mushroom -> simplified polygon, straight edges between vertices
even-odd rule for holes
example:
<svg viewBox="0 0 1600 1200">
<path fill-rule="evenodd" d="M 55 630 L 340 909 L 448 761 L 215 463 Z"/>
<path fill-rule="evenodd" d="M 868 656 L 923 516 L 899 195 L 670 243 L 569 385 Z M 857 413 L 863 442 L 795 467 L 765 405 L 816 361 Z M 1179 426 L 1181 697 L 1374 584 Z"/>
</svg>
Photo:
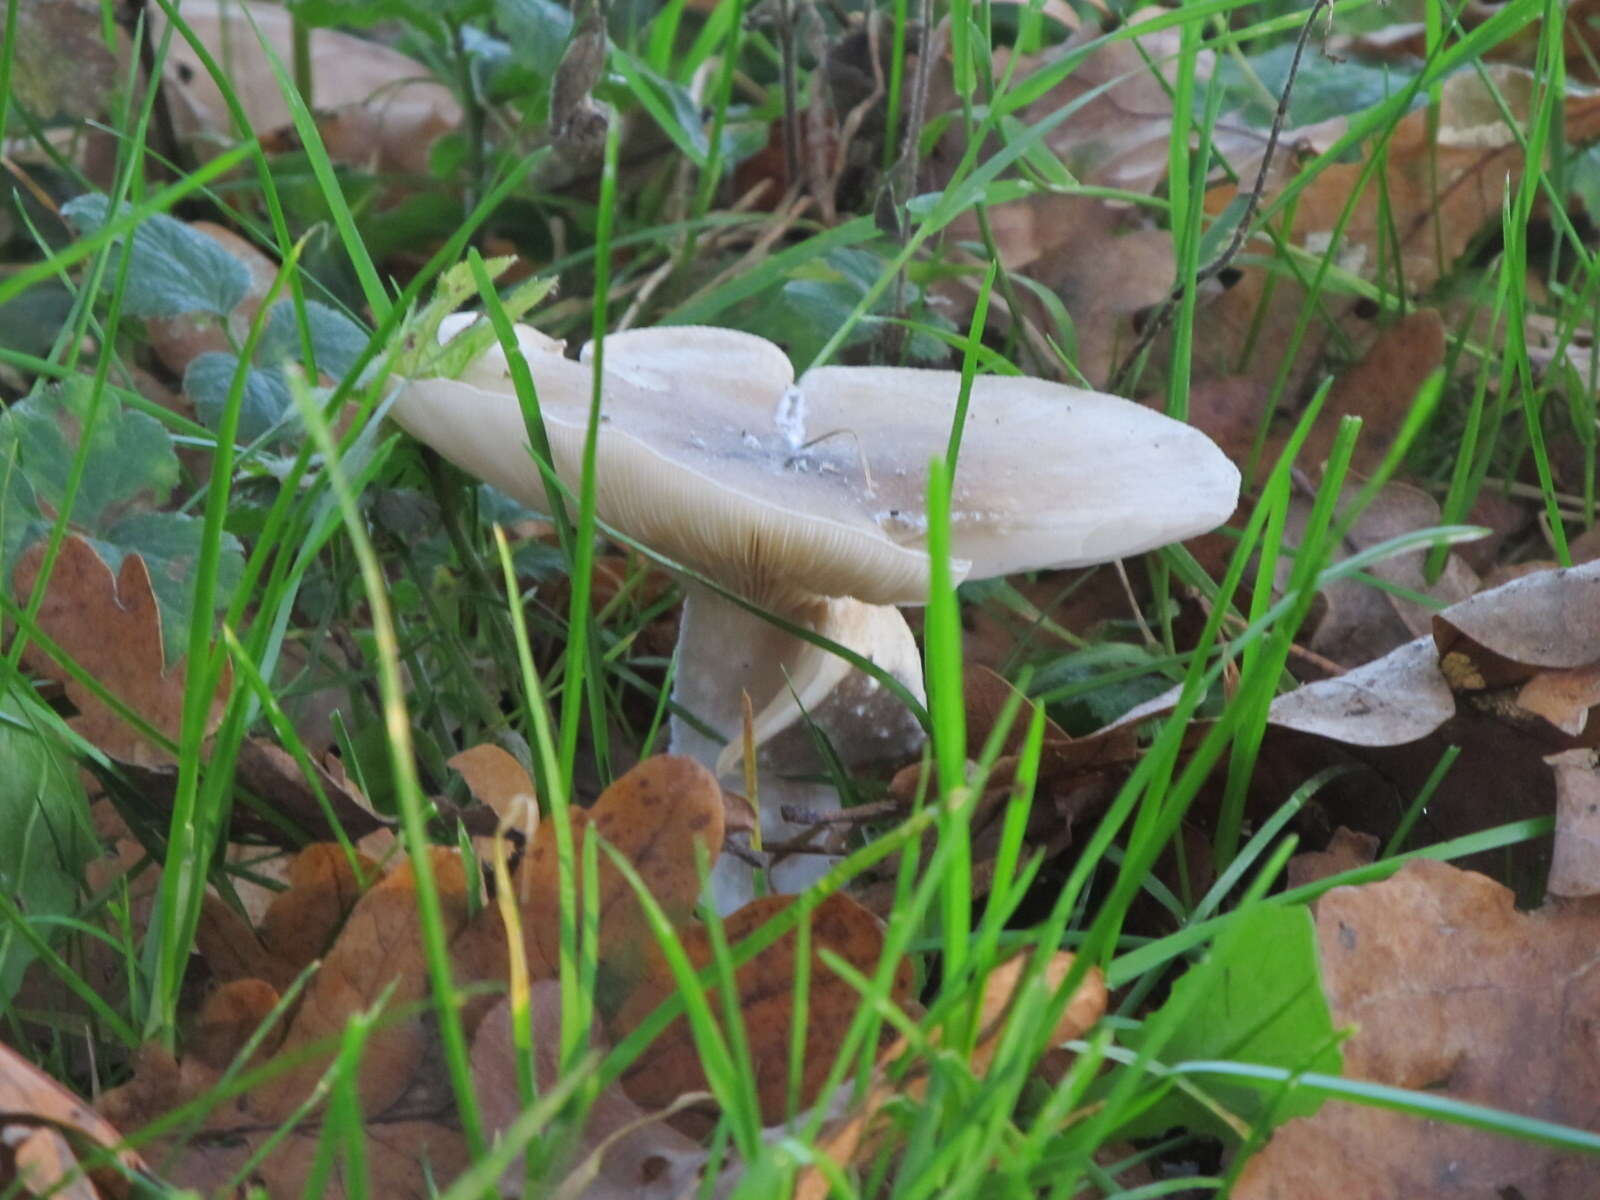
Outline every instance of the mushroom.
<svg viewBox="0 0 1600 1200">
<path fill-rule="evenodd" d="M 744 332 L 704 327 L 660 327 L 607 336 L 595 481 L 600 519 L 764 610 L 861 655 L 921 699 L 922 673 L 915 641 L 896 605 L 923 604 L 928 586 L 925 497 L 927 463 L 946 448 L 961 381 L 953 372 L 897 368 L 815 367 L 796 382 L 788 359 L 774 344 Z M 1130 401 L 1032 378 L 987 376 L 974 379 L 953 490 L 951 521 L 954 578 L 985 578 L 1025 569 L 1080 566 L 1141 552 L 1211 529 L 1227 519 L 1237 502 L 1239 473 L 1204 434 Z M 832 787 L 793 776 L 820 774 L 806 724 L 825 732 L 846 767 L 909 758 L 924 735 L 904 706 L 876 678 L 692 581 L 685 586 L 670 749 L 696 757 L 726 779 L 741 767 L 744 696 L 754 705 L 762 831 L 769 842 L 795 834 L 780 806 L 838 807 Z M 548 504 L 502 353 L 496 345 L 457 379 L 411 379 L 400 389 L 390 413 L 403 427 L 459 466 L 534 507 Z M 580 475 L 592 382 L 591 347 L 575 362 L 543 335 L 519 326 L 519 347 L 535 381 L 557 475 L 575 488 Z M 716 902 L 726 912 L 751 896 L 750 869 L 724 854 L 712 881 Z M 802 854 L 774 866 L 773 885 L 792 891 L 821 876 L 828 862 Z M 439 335 L 446 339 L 472 318 L 458 316 Z"/>
</svg>

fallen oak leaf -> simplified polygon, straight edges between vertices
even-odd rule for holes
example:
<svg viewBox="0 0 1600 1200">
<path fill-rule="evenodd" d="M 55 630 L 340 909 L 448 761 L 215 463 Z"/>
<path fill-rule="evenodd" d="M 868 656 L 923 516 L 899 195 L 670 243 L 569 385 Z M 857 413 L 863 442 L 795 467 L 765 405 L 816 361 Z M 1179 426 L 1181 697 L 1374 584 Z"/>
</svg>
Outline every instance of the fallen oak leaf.
<svg viewBox="0 0 1600 1200">
<path fill-rule="evenodd" d="M 283 991 L 304 969 L 327 952 L 362 894 L 362 889 L 376 881 L 380 873 L 375 861 L 357 852 L 353 863 L 340 845 L 319 842 L 303 849 L 288 866 L 288 887 L 271 900 L 256 930 L 217 895 L 208 892 L 202 902 L 201 920 L 196 932 L 196 948 L 218 980 L 259 979 Z"/>
<path fill-rule="evenodd" d="M 115 576 L 87 539 L 74 535 L 63 540 L 36 617 L 37 626 L 61 652 L 163 736 L 176 741 L 182 726 L 186 681 L 185 662 L 166 669 L 158 605 L 144 561 L 138 554 L 126 554 Z M 23 661 L 32 671 L 60 682 L 79 713 L 69 723 L 89 741 L 114 758 L 146 767 L 170 764 L 172 757 L 141 734 L 34 642 L 23 652 Z M 38 578 L 46 546 L 39 542 L 23 553 L 14 572 L 14 592 L 25 604 Z M 231 685 L 231 668 L 226 663 L 206 722 L 208 735 L 220 724 L 223 702 Z"/>
<path fill-rule="evenodd" d="M 926 1093 L 927 1075 L 921 1071 L 896 1085 L 888 1081 L 888 1067 L 911 1048 L 902 1036 L 879 1054 L 873 1084 L 856 1112 L 838 1120 L 819 1137 L 817 1148 L 840 1166 L 874 1157 L 864 1149 L 874 1139 L 876 1122 L 884 1106 L 899 1094 L 919 1099 Z M 1030 955 L 1021 953 L 995 967 L 984 982 L 980 1009 L 979 1036 L 968 1061 L 975 1078 L 985 1075 L 999 1050 L 1005 1019 L 1013 1005 L 1018 988 L 1029 965 Z M 1091 966 L 1063 1009 L 1045 1042 L 1053 1046 L 1082 1038 L 1104 1015 L 1109 995 L 1101 969 Z M 1077 961 L 1073 954 L 1058 950 L 1033 982 L 1052 993 L 1064 986 Z M 825 1200 L 831 1185 L 816 1166 L 807 1166 L 797 1180 L 794 1200 Z"/>
<path fill-rule="evenodd" d="M 840 892 L 823 900 L 810 915 L 810 987 L 797 1093 L 801 1108 L 813 1103 L 862 998 L 853 986 L 826 964 L 820 953 L 825 948 L 866 975 L 875 971 L 885 946 L 881 922 L 866 909 Z M 734 981 L 764 1124 L 778 1123 L 787 1115 L 790 1087 L 790 1044 L 794 1019 L 797 930 L 791 929 L 735 970 Z M 621 1082 L 637 1103 L 664 1108 L 684 1092 L 709 1090 L 699 1050 L 686 1020 L 677 1017 L 631 1065 Z M 679 988 L 658 946 L 652 941 L 654 951 L 647 972 L 607 1029 L 618 1042 Z M 724 919 L 724 934 L 731 949 L 795 902 L 797 896 L 758 897 Z M 677 930 L 690 964 L 700 970 L 713 962 L 711 939 L 703 926 L 691 923 Z M 910 1001 L 913 975 L 909 959 L 896 965 L 889 998 L 902 1006 Z M 715 1003 L 715 982 L 707 985 L 707 995 Z"/>
<path fill-rule="evenodd" d="M 645 759 L 611 784 L 588 810 L 571 808 L 575 883 L 582 896 L 582 844 L 592 830 L 631 862 L 671 923 L 687 922 L 702 889 L 697 859 L 702 852 L 708 867 L 721 851 L 725 825 L 722 788 L 708 769 L 687 756 L 660 755 Z M 624 1004 L 656 944 L 648 922 L 631 885 L 605 854 L 599 856 L 598 896 L 601 976 L 597 981 L 597 1000 L 603 1012 L 614 1012 Z M 531 917 L 523 923 L 531 967 L 542 961 L 552 976 L 560 959 L 560 880 L 557 830 L 553 821 L 544 821 L 517 871 L 518 900 Z"/>
<path fill-rule="evenodd" d="M 1591 1033 L 1600 1003 L 1591 966 L 1600 917 L 1593 905 L 1552 903 L 1531 914 L 1516 911 L 1512 892 L 1486 877 L 1431 860 L 1415 860 L 1384 882 L 1332 889 L 1315 906 L 1324 987 L 1337 1024 L 1356 1024 L 1356 1034 L 1343 1044 L 1346 1077 L 1418 1090 L 1584 1129 L 1598 1128 L 1592 1100 L 1600 1075 Z M 1243 1200 L 1275 1200 L 1335 1194 L 1358 1200 L 1396 1196 L 1417 1200 L 1474 1195 L 1517 1195 L 1526 1200 L 1564 1200 L 1600 1190 L 1600 1159 L 1451 1123 L 1330 1099 L 1316 1115 L 1289 1121 L 1245 1167 L 1233 1194 Z"/>
<path fill-rule="evenodd" d="M 16 1183 L 35 1195 L 85 1195 L 119 1199 L 131 1194 L 129 1175 L 148 1170 L 138 1153 L 120 1147 L 125 1140 L 116 1128 L 82 1100 L 9 1047 L 0 1042 L 0 1146 L 8 1149 L 16 1168 L 16 1179 L 7 1179 L 3 1167 L 5 1155 L 0 1153 L 0 1186 Z M 103 1161 L 80 1174 L 79 1155 L 92 1148 Z"/>
<path fill-rule="evenodd" d="M 372 1008 L 382 998 L 390 1011 L 404 1011 L 428 995 L 429 983 L 411 861 L 407 860 L 365 893 L 356 904 L 306 992 L 284 1037 L 285 1050 L 328 1041 L 328 1056 L 311 1059 L 256 1090 L 254 1108 L 269 1119 L 283 1120 L 308 1097 L 332 1054 L 331 1044 L 352 1014 Z M 382 1112 L 394 1105 L 411 1085 L 430 1039 L 420 1014 L 386 1022 L 368 1036 L 359 1071 L 358 1089 L 364 1112 Z M 429 852 L 448 939 L 453 939 L 467 923 L 467 877 L 458 852 L 431 846 Z"/>
<path fill-rule="evenodd" d="M 708 1155 L 702 1146 L 640 1108 L 616 1083 L 598 1094 L 588 1109 L 583 1131 L 569 1155 L 577 1164 L 562 1184 L 560 1195 L 584 1196 L 588 1200 L 675 1200 L 698 1182 Z M 492 1133 L 507 1129 L 522 1111 L 516 1065 L 519 1052 L 512 1031 L 513 1012 L 509 1000 L 501 1000 L 482 1020 L 471 1047 L 473 1076 L 486 1129 Z M 549 980 L 532 983 L 528 996 L 534 1078 L 539 1094 L 544 1094 L 561 1078 L 561 997 L 559 984 Z M 525 1181 L 520 1162 L 508 1170 L 504 1183 L 511 1194 L 520 1194 Z M 598 1030 L 590 1030 L 589 1046 L 603 1049 L 603 1040 Z"/>
<path fill-rule="evenodd" d="M 436 1181 L 452 1179 L 468 1162 L 437 1035 L 418 1004 L 429 987 L 410 862 L 406 861 L 360 898 L 284 1027 L 267 1031 L 252 1064 L 276 1052 L 299 1056 L 286 1069 L 245 1092 L 219 1097 L 195 1135 L 159 1142 L 161 1172 L 171 1181 L 210 1193 L 232 1182 L 259 1151 L 268 1151 L 245 1182 L 261 1184 L 270 1196 L 302 1195 L 312 1175 L 322 1137 L 314 1122 L 278 1133 L 284 1122 L 301 1114 L 334 1054 L 348 1020 L 386 1000 L 386 1012 L 367 1034 L 355 1082 L 364 1115 L 371 1194 L 422 1199 L 433 1194 Z M 190 1034 L 189 1052 L 180 1059 L 153 1045 L 141 1051 L 133 1080 L 105 1096 L 100 1108 L 125 1128 L 136 1128 L 203 1096 L 216 1096 L 221 1074 L 278 1004 L 278 989 L 261 979 L 235 979 L 209 996 Z M 465 925 L 467 880 L 459 855 L 452 850 L 430 848 L 448 933 Z M 315 856 L 302 876 L 311 875 L 313 892 L 321 891 L 319 861 Z M 323 1195 L 343 1197 L 343 1185 L 334 1184 Z"/>
</svg>

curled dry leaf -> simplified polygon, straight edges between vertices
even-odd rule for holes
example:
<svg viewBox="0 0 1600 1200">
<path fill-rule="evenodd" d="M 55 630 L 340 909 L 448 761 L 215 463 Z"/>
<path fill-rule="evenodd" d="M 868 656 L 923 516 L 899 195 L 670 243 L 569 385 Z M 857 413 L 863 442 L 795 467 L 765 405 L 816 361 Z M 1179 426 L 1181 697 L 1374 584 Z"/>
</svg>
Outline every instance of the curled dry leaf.
<svg viewBox="0 0 1600 1200">
<path fill-rule="evenodd" d="M 308 838 L 332 839 L 336 834 L 328 815 L 348 837 L 358 838 L 391 828 L 395 819 L 378 813 L 356 783 L 349 777 L 340 758 L 329 751 L 319 759 L 311 758 L 312 776 L 309 780 L 292 755 L 280 747 L 258 738 L 249 738 L 240 744 L 235 761 L 235 781 L 265 802 L 278 817 L 289 820 Z M 281 829 L 263 823 L 262 836 L 281 836 Z"/>
<path fill-rule="evenodd" d="M 1478 590 L 1480 580 L 1464 561 L 1452 554 L 1437 580 L 1428 579 L 1425 568 L 1430 549 L 1424 547 L 1370 564 L 1365 572 L 1380 582 L 1432 600 L 1432 607 L 1359 579 L 1342 579 L 1325 586 L 1320 594 L 1326 608 L 1307 639 L 1310 650 L 1344 666 L 1357 666 L 1371 661 L 1430 630 L 1436 608 L 1465 600 Z M 1387 541 L 1442 524 L 1439 503 L 1422 489 L 1393 480 L 1381 489 L 1357 518 L 1339 546 L 1339 558 L 1349 557 Z M 1288 518 L 1290 542 L 1300 542 L 1313 505 L 1309 498 L 1292 498 Z M 1360 487 L 1354 481 L 1345 487 L 1346 496 L 1354 498 Z"/>
<path fill-rule="evenodd" d="M 1552 861 L 1546 887 L 1549 895 L 1569 899 L 1590 898 L 1600 895 L 1600 782 L 1595 751 L 1588 748 L 1576 748 L 1549 757 L 1545 760 L 1554 773 L 1556 801 L 1556 831 Z"/>
<path fill-rule="evenodd" d="M 1539 571 L 1457 603 L 1431 617 L 1432 637 L 1421 637 L 1352 672 L 1302 687 L 1273 702 L 1271 723 L 1355 745 L 1387 747 L 1420 739 L 1456 715 L 1456 698 L 1513 723 L 1539 723 L 1551 731 L 1582 735 L 1595 688 L 1594 664 L 1600 663 L 1600 566 L 1599 562 L 1572 568 Z"/>
<path fill-rule="evenodd" d="M 79 1164 L 81 1149 L 110 1150 L 124 1142 L 121 1134 L 95 1110 L 5 1044 L 0 1044 L 0 1187 L 17 1184 L 25 1195 L 119 1199 L 130 1194 L 128 1173 L 146 1170 L 139 1155 L 127 1149 L 119 1150 L 84 1175 Z M 7 1157 L 15 1175 L 7 1172 Z"/>
<path fill-rule="evenodd" d="M 143 558 L 128 553 L 115 576 L 87 539 L 74 535 L 62 541 L 37 617 L 39 629 L 67 656 L 162 735 L 175 740 L 181 728 L 186 681 L 183 661 L 166 669 L 158 605 Z M 116 759 L 146 767 L 167 765 L 172 757 L 138 733 L 37 645 L 29 644 L 22 658 L 31 670 L 60 682 L 80 714 L 70 722 L 86 739 Z M 46 543 L 37 543 L 21 555 L 14 573 L 14 593 L 25 604 L 38 578 Z M 221 718 L 223 702 L 231 684 L 231 669 L 225 664 L 206 727 L 212 732 Z"/>
<path fill-rule="evenodd" d="M 1593 1101 L 1600 1072 L 1592 1033 L 1600 1008 L 1592 962 L 1600 915 L 1591 905 L 1553 903 L 1534 913 L 1519 913 L 1509 890 L 1481 875 L 1435 861 L 1417 860 L 1386 881 L 1331 890 L 1317 905 L 1316 921 L 1324 987 L 1337 1024 L 1355 1025 L 1356 1033 L 1343 1046 L 1346 1076 L 1406 1088 L 1590 1130 L 1600 1128 Z M 1558 1151 L 1536 1143 L 1369 1106 L 1330 1101 L 1314 1116 L 1289 1121 L 1245 1168 L 1233 1194 L 1241 1200 L 1294 1200 L 1334 1194 L 1352 1200 L 1516 1195 L 1524 1200 L 1563 1200 L 1600 1193 L 1600 1158 Z"/>
</svg>

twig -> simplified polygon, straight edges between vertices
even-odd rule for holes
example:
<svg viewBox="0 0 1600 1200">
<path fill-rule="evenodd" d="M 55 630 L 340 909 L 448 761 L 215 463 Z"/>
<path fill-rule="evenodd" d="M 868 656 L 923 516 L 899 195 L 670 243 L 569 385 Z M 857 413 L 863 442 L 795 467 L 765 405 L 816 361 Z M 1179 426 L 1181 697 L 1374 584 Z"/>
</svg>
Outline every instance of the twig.
<svg viewBox="0 0 1600 1200">
<path fill-rule="evenodd" d="M 799 182 L 801 133 L 799 116 L 797 78 L 798 68 L 794 32 L 795 15 L 792 0 L 779 0 L 778 32 L 781 61 L 780 67 L 784 109 L 783 118 L 783 131 L 785 174 L 785 186 L 792 189 Z"/>
<path fill-rule="evenodd" d="M 858 805 L 840 810 L 820 810 L 797 805 L 779 805 L 779 812 L 784 819 L 794 824 L 813 825 L 861 824 L 899 815 L 904 812 L 906 805 L 900 801 L 892 800 Z"/>
<path fill-rule="evenodd" d="M 1261 205 L 1270 171 L 1286 121 L 1295 82 L 1312 29 L 1323 10 L 1331 6 L 1331 0 L 1315 0 L 1299 33 L 1283 89 L 1279 97 L 1264 153 L 1253 184 L 1247 195 L 1247 205 L 1226 247 L 1214 260 L 1196 270 L 1193 282 L 1195 287 L 1221 274 L 1238 255 L 1250 234 L 1250 227 Z M 1121 390 L 1127 376 L 1170 322 L 1187 288 L 1181 282 L 1170 293 L 1162 305 L 1146 324 L 1137 343 L 1123 364 L 1113 375 L 1113 390 Z"/>
</svg>

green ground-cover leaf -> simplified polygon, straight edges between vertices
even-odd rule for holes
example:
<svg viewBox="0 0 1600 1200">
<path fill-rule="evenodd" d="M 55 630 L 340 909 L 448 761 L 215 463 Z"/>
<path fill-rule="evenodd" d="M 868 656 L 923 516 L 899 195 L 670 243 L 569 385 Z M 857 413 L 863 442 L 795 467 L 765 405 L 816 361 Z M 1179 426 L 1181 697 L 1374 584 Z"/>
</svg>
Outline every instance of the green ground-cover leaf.
<svg viewBox="0 0 1600 1200">
<path fill-rule="evenodd" d="M 248 291 L 250 280 L 247 268 L 214 240 L 163 214 L 153 214 L 134 231 L 122 309 L 132 316 L 162 318 L 203 311 L 223 317 L 232 312 Z M 101 194 L 85 194 L 64 205 L 62 211 L 83 233 L 92 233 L 106 223 L 110 200 Z M 107 287 L 117 278 L 116 261 L 104 277 Z"/>
<path fill-rule="evenodd" d="M 190 589 L 199 547 L 199 521 L 179 514 L 156 511 L 167 502 L 179 480 L 180 466 L 170 437 L 158 420 L 124 406 L 125 392 L 107 384 L 93 426 L 82 474 L 70 506 L 68 526 L 88 536 L 114 571 L 129 551 L 145 556 L 161 608 L 163 635 L 169 656 L 182 655 L 192 614 Z M 60 384 L 41 387 L 0 415 L 0 469 L 6 471 L 0 513 L 0 574 L 8 587 L 18 555 L 31 544 L 47 536 L 56 517 L 67 508 L 71 470 L 93 407 L 93 382 L 78 375 Z M 227 589 L 243 567 L 238 543 L 229 537 L 222 553 L 219 603 L 228 600 Z"/>
<path fill-rule="evenodd" d="M 76 913 L 84 867 L 99 851 L 87 818 L 87 804 L 74 762 L 54 744 L 14 695 L 0 696 L 0 889 L 15 900 L 36 934 L 47 942 L 53 941 L 61 927 L 50 919 Z M 12 925 L 0 922 L 0 1011 L 5 1011 L 35 953 Z"/>
<path fill-rule="evenodd" d="M 286 435 L 297 428 L 290 391 L 282 368 L 289 363 L 300 363 L 303 357 L 300 332 L 292 302 L 285 300 L 273 305 L 258 344 L 256 357 L 246 376 L 237 433 L 240 441 L 249 443 L 278 428 Z M 365 348 L 369 335 L 361 326 L 332 307 L 310 300 L 305 302 L 307 324 L 318 371 L 338 380 L 351 369 Z M 240 357 L 230 352 L 215 351 L 196 356 L 185 372 L 183 387 L 202 422 L 212 429 L 219 429 Z"/>
<path fill-rule="evenodd" d="M 277 427 L 292 415 L 293 401 L 284 377 L 279 369 L 251 367 L 247 371 L 237 430 L 238 438 L 244 442 L 252 442 Z M 217 429 L 226 410 L 228 396 L 239 362 L 238 356 L 227 352 L 209 352 L 194 359 L 185 372 L 183 385 L 184 391 L 195 405 L 197 415 L 208 428 Z"/>
<path fill-rule="evenodd" d="M 1177 981 L 1164 1007 L 1188 1006 L 1175 1035 L 1160 1048 L 1159 1058 L 1168 1064 L 1192 1060 L 1228 1060 L 1337 1075 L 1343 1063 L 1322 986 L 1312 917 L 1304 907 L 1265 904 L 1231 918 L 1216 938 L 1207 959 Z M 1289 1092 L 1275 1103 L 1259 1089 L 1207 1080 L 1204 1091 L 1237 1119 L 1263 1131 L 1293 1117 L 1312 1114 L 1322 1100 Z M 1238 1131 L 1184 1091 L 1173 1090 L 1123 1130 L 1124 1134 L 1153 1136 L 1177 1125 L 1234 1140 Z M 1137 1030 L 1125 1039 L 1137 1050 L 1143 1035 Z"/>
<path fill-rule="evenodd" d="M 793 277 L 729 314 L 729 323 L 777 342 L 797 365 L 810 362 L 843 324 L 882 272 L 885 260 L 870 251 L 849 247 L 834 249 L 795 272 Z M 868 342 L 880 332 L 885 317 L 892 311 L 892 299 L 886 295 L 875 304 L 873 313 L 859 321 L 844 345 L 850 348 Z M 922 363 L 943 361 L 949 352 L 942 341 L 928 334 L 914 333 L 908 339 L 907 352 L 911 360 Z M 944 316 L 922 306 L 922 290 L 913 283 L 906 284 L 907 311 L 916 313 L 919 320 L 949 330 L 955 328 Z"/>
<path fill-rule="evenodd" d="M 517 65 L 531 70 L 546 81 L 553 76 L 572 33 L 573 19 L 569 10 L 547 0 L 497 0 L 495 7 L 496 18 L 510 45 Z"/>
<path fill-rule="evenodd" d="M 156 419 L 124 407 L 122 390 L 107 385 L 92 432 L 83 475 L 72 502 L 71 523 L 92 530 L 104 528 L 133 507 L 164 503 L 179 480 L 179 464 L 169 436 Z M 85 377 L 75 377 L 60 385 L 46 385 L 10 408 L 0 419 L 0 460 L 16 455 L 38 511 L 53 516 L 65 508 L 70 472 L 93 407 L 92 382 Z"/>
<path fill-rule="evenodd" d="M 455 25 L 488 11 L 489 0 L 290 0 L 288 6 L 295 17 L 311 26 L 370 26 L 386 20 L 401 20 L 429 28 L 441 19 Z"/>
</svg>

